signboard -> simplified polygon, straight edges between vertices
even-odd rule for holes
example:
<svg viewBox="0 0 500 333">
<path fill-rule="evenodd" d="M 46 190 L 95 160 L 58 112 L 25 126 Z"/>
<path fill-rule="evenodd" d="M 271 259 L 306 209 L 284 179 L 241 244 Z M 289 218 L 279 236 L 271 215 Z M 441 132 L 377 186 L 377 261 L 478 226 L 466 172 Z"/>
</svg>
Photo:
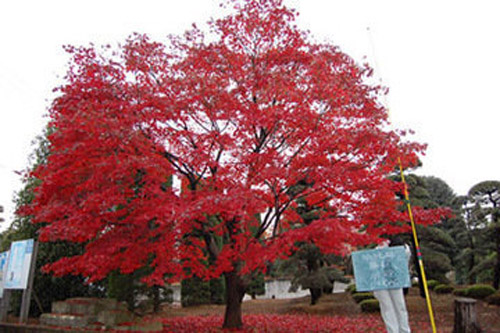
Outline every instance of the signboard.
<svg viewBox="0 0 500 333">
<path fill-rule="evenodd" d="M 408 267 L 408 259 L 403 246 L 396 246 L 377 249 L 353 252 L 352 256 L 356 286 L 357 291 L 369 291 L 387 289 L 394 289 L 406 287 L 410 287 L 410 279 Z"/>
<path fill-rule="evenodd" d="M 4 283 L 3 279 L 5 275 L 7 264 L 9 253 L 9 251 L 4 252 L 0 253 L 0 298 L 2 298 L 3 297 Z"/>
<path fill-rule="evenodd" d="M 4 289 L 26 289 L 27 285 L 33 251 L 34 242 L 33 238 L 28 240 L 18 241 L 11 244 L 9 261 L 8 260 L 6 273 L 4 277 Z"/>
</svg>

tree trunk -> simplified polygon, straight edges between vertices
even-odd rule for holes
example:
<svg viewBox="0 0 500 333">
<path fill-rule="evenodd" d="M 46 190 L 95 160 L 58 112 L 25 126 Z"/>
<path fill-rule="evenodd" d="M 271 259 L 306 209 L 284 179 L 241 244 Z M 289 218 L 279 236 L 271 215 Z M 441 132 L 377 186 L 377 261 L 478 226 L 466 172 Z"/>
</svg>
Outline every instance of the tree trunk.
<svg viewBox="0 0 500 333">
<path fill-rule="evenodd" d="M 477 321 L 476 310 L 476 300 L 468 298 L 457 298 L 455 301 L 455 311 L 454 326 L 453 333 L 477 333 L 482 332 Z"/>
<path fill-rule="evenodd" d="M 494 272 L 493 287 L 498 290 L 500 285 L 500 222 L 495 222 L 497 223 L 494 229 L 496 236 L 495 235 L 496 250 L 497 254 L 496 263 L 494 268 Z"/>
<path fill-rule="evenodd" d="M 155 285 L 153 286 L 152 287 L 153 305 L 153 313 L 158 313 L 160 310 L 160 306 L 161 302 L 160 297 L 160 290 L 159 286 Z"/>
<path fill-rule="evenodd" d="M 233 271 L 224 274 L 226 285 L 226 306 L 224 319 L 223 328 L 236 329 L 240 329 L 243 325 L 242 320 L 242 316 L 241 305 L 243 297 L 245 293 L 245 289 L 244 284 L 240 276 L 233 270 Z"/>
<path fill-rule="evenodd" d="M 322 294 L 322 289 L 320 288 L 309 288 L 311 296 L 311 305 L 315 305 L 318 301 L 320 298 Z"/>
</svg>

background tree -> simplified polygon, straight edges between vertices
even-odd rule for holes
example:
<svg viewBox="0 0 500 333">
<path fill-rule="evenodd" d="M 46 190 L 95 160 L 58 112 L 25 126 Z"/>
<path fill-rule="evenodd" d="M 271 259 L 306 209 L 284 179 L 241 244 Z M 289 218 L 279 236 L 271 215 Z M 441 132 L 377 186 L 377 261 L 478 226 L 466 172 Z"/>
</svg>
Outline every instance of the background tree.
<svg viewBox="0 0 500 333">
<path fill-rule="evenodd" d="M 341 271 L 332 266 L 335 264 L 339 264 L 341 260 L 338 256 L 323 253 L 313 242 L 298 242 L 291 256 L 280 264 L 280 269 L 286 275 L 292 277 L 291 284 L 291 290 L 295 291 L 300 287 L 303 289 L 309 289 L 311 297 L 311 305 L 315 305 L 324 292 L 331 292 L 334 280 L 348 282 Z M 305 225 L 310 225 L 321 216 L 321 207 L 312 206 L 303 198 L 297 200 L 297 206 L 295 209 L 302 219 Z M 289 194 L 294 195 L 295 191 L 301 191 L 309 185 L 303 182 L 290 189 Z"/>
<path fill-rule="evenodd" d="M 224 276 L 226 288 L 226 311 L 223 326 L 229 328 L 242 327 L 241 304 L 252 271 L 265 270 L 268 263 L 287 256 L 299 241 L 313 241 L 322 252 L 342 255 L 348 251 L 347 243 L 354 247 L 378 241 L 379 235 L 405 231 L 408 226 L 395 223 L 404 219 L 404 213 L 397 211 L 394 193 L 401 185 L 387 178 L 395 168 L 397 158 L 401 157 L 405 167 L 416 163 L 416 154 L 424 148 L 419 144 L 401 141 L 401 133 L 387 129 L 387 111 L 376 100 L 385 90 L 365 83 L 372 70 L 359 65 L 333 45 L 317 43 L 295 26 L 296 13 L 277 0 L 228 2 L 235 7 L 232 15 L 209 22 L 211 34 L 209 39 L 195 26 L 182 37 L 172 36 L 168 48 L 141 35 L 132 36 L 121 49 L 111 51 L 68 47 L 73 56 L 66 80 L 50 110 L 51 126 L 57 130 L 49 137 L 52 155 L 32 174 L 42 181 L 36 192 L 36 199 L 23 213 L 34 215 L 35 222 L 48 223 L 39 230 L 41 241 L 67 241 L 86 244 L 84 254 L 62 259 L 46 267 L 55 275 L 82 274 L 91 282 L 104 278 L 113 270 L 128 274 L 148 264 L 153 270 L 143 281 L 153 284 L 195 276 L 207 279 Z M 318 219 L 308 225 L 293 209 L 300 198 L 322 209 Z M 164 184 L 171 175 L 179 177 L 190 190 L 178 193 Z M 436 222 L 439 212 L 422 211 L 421 224 Z M 309 185 L 289 196 L 289 189 L 304 181 Z"/>
<path fill-rule="evenodd" d="M 445 283 L 449 282 L 446 274 L 454 270 L 452 263 L 457 249 L 455 241 L 445 229 L 443 224 L 450 218 L 451 203 L 455 196 L 451 188 L 442 180 L 436 177 L 430 176 L 419 176 L 414 174 L 410 174 L 405 177 L 408 185 L 411 204 L 414 209 L 432 210 L 433 209 L 448 209 L 448 214 L 443 214 L 440 223 L 430 226 L 421 225 L 417 218 L 416 220 L 419 242 L 424 260 L 424 268 L 428 279 L 434 279 Z M 413 237 L 410 232 L 401 236 L 406 244 L 412 244 Z M 413 257 L 415 260 L 415 275 L 418 265 L 416 261 L 415 251 L 413 248 Z M 407 206 L 402 206 L 400 209 L 404 210 Z M 404 199 L 401 193 L 399 198 Z M 395 179 L 400 180 L 399 175 Z"/>
<path fill-rule="evenodd" d="M 483 236 L 483 243 L 486 254 L 478 264 L 470 272 L 477 273 L 484 271 L 489 267 L 492 272 L 493 288 L 498 289 L 500 282 L 500 218 L 500 181 L 484 181 L 475 185 L 469 190 L 468 195 L 469 203 L 472 208 L 472 212 L 473 218 L 477 221 L 475 226 Z"/>
<path fill-rule="evenodd" d="M 43 243 L 39 244 L 36 266 L 32 301 L 30 305 L 30 315 L 37 316 L 44 312 L 50 312 L 52 302 L 72 297 L 95 296 L 102 296 L 106 291 L 100 283 L 89 285 L 85 283 L 85 277 L 77 276 L 54 277 L 41 271 L 43 266 L 67 256 L 82 254 L 84 249 L 83 244 L 76 244 L 65 241 L 59 241 L 52 243 Z M 35 225 L 31 223 L 31 216 L 23 216 L 15 215 L 12 223 L 5 231 L 0 234 L 0 252 L 9 250 L 11 242 L 33 238 L 37 239 L 38 231 L 43 225 Z M 34 143 L 35 148 L 30 158 L 31 169 L 45 163 L 49 154 L 49 143 L 46 137 L 51 130 L 47 130 L 42 136 L 37 137 Z M 17 209 L 32 202 L 34 195 L 34 188 L 40 184 L 40 179 L 29 177 L 24 180 L 24 186 L 15 196 L 14 201 Z M 22 293 L 18 291 L 13 291 L 11 310 L 19 312 Z"/>
<path fill-rule="evenodd" d="M 264 295 L 266 290 L 265 286 L 265 282 L 264 275 L 262 272 L 258 272 L 254 273 L 247 287 L 246 292 L 246 293 L 252 297 L 252 299 L 256 299 L 257 294 L 258 295 Z"/>
<path fill-rule="evenodd" d="M 485 245 L 484 234 L 481 228 L 476 228 L 479 222 L 477 218 L 477 207 L 471 206 L 468 196 L 459 196 L 454 200 L 453 207 L 455 216 L 446 223 L 447 229 L 457 244 L 457 254 L 455 257 L 454 264 L 456 272 L 456 281 L 460 284 L 473 284 L 477 282 L 477 270 L 474 270 L 481 258 L 485 256 L 484 243 Z"/>
<path fill-rule="evenodd" d="M 446 182 L 439 178 L 434 176 L 421 176 L 425 185 L 424 186 L 428 194 L 430 200 L 435 206 L 440 207 L 452 207 L 454 199 L 457 197 L 453 190 Z"/>
<path fill-rule="evenodd" d="M 315 305 L 324 293 L 331 293 L 333 289 L 333 285 L 334 281 L 339 281 L 345 283 L 349 281 L 344 275 L 344 272 L 338 268 L 343 262 L 341 257 L 331 254 L 323 254 L 318 247 L 313 244 L 307 243 L 299 243 L 296 251 L 288 259 L 281 262 L 279 270 L 286 276 L 291 276 L 291 291 L 296 291 L 299 287 L 303 289 L 309 289 L 311 300 L 311 305 Z"/>
</svg>

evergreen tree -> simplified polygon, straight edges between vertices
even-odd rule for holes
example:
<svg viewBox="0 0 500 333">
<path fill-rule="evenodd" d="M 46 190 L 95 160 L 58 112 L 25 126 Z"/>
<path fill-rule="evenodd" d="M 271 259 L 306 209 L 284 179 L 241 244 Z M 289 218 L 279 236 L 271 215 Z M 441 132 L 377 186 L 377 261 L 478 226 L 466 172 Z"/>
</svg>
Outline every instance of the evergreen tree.
<svg viewBox="0 0 500 333">
<path fill-rule="evenodd" d="M 260 272 L 254 272 L 256 273 L 252 274 L 252 278 L 249 284 L 248 285 L 246 293 L 252 297 L 252 299 L 255 299 L 257 295 L 264 295 L 265 293 L 265 285 L 264 274 Z"/>
<path fill-rule="evenodd" d="M 344 262 L 341 257 L 333 255 L 327 255 L 321 252 L 319 248 L 315 245 L 310 243 L 300 243 L 297 249 L 289 259 L 281 262 L 282 267 L 280 269 L 286 276 L 292 276 L 291 287 L 291 291 L 296 291 L 299 287 L 303 289 L 309 289 L 311 297 L 311 305 L 315 305 L 323 294 L 332 292 L 334 281 L 348 282 L 348 279 L 344 276 L 344 272 L 338 268 Z"/>
<path fill-rule="evenodd" d="M 181 282 L 181 303 L 183 307 L 194 306 L 196 305 L 209 304 L 211 299 L 210 283 L 196 276 L 186 279 Z"/>
<path fill-rule="evenodd" d="M 493 288 L 498 289 L 500 284 L 500 181 L 484 181 L 475 185 L 469 190 L 468 195 L 469 204 L 472 209 L 472 214 L 475 221 L 477 232 L 481 238 L 481 249 L 483 254 L 475 267 L 471 269 L 471 274 L 482 274 L 485 280 L 492 280 Z"/>
<path fill-rule="evenodd" d="M 289 259 L 282 262 L 282 268 L 288 275 L 292 276 L 291 286 L 291 290 L 294 291 L 300 287 L 303 289 L 309 289 L 311 297 L 311 305 L 315 305 L 324 292 L 331 292 L 333 289 L 333 282 L 336 281 L 348 282 L 342 271 L 334 267 L 335 264 L 340 266 L 342 259 L 338 256 L 323 253 L 318 246 L 312 242 L 297 242 L 297 248 Z M 319 218 L 320 208 L 313 203 L 303 199 L 298 199 L 296 211 L 302 218 L 305 224 L 309 225 Z M 289 193 L 292 197 L 295 191 L 300 191 L 311 185 L 304 182 L 299 182 L 296 186 L 290 189 Z"/>
<path fill-rule="evenodd" d="M 424 267 L 427 278 L 437 280 L 445 283 L 449 282 L 446 274 L 453 270 L 453 259 L 457 249 L 455 241 L 443 227 L 443 223 L 446 223 L 447 218 L 442 218 L 441 223 L 431 226 L 425 226 L 419 225 L 419 220 L 416 221 L 418 238 L 423 257 Z M 408 185 L 411 204 L 415 208 L 421 208 L 425 210 L 441 208 L 447 208 L 451 209 L 451 203 L 454 199 L 455 195 L 449 186 L 439 178 L 431 176 L 418 176 L 414 174 L 409 174 L 405 178 Z M 411 232 L 402 236 L 406 244 L 412 244 L 412 237 Z M 407 209 L 403 205 L 400 209 Z M 415 254 L 413 250 L 413 258 L 416 258 Z M 402 201 L 404 195 L 400 194 Z M 415 271 L 417 265 L 415 259 Z"/>
<path fill-rule="evenodd" d="M 62 241 L 51 243 L 40 243 L 37 257 L 33 292 L 30 307 L 30 314 L 36 316 L 44 312 L 50 312 L 52 302 L 72 297 L 89 296 L 102 296 L 104 292 L 103 284 L 86 284 L 85 278 L 78 276 L 57 277 L 44 273 L 42 267 L 46 264 L 67 256 L 77 255 L 83 253 L 83 245 Z M 36 239 L 38 230 L 42 225 L 32 225 L 30 216 L 21 216 L 16 214 L 12 223 L 0 236 L 0 251 L 8 251 L 12 242 L 32 238 Z M 47 130 L 43 136 L 38 136 L 34 143 L 36 147 L 30 158 L 31 169 L 44 163 L 50 151 L 48 142 L 46 138 L 51 130 Z M 15 196 L 14 201 L 17 208 L 22 207 L 32 201 L 34 196 L 33 191 L 40 181 L 33 177 L 29 177 L 24 180 L 24 186 Z M 15 313 L 19 312 L 22 293 L 18 291 L 13 291 L 11 308 Z"/>
</svg>

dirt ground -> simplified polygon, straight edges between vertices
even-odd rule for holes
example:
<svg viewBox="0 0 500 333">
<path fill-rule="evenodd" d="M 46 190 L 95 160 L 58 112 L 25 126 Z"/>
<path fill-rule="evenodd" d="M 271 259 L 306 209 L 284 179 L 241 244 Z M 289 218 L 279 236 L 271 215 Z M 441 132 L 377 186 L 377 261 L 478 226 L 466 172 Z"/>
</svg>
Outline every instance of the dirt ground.
<svg viewBox="0 0 500 333">
<path fill-rule="evenodd" d="M 244 314 L 303 314 L 329 316 L 333 315 L 348 316 L 363 316 L 359 306 L 354 301 L 349 293 L 339 293 L 322 296 L 318 304 L 311 306 L 309 302 L 309 297 L 282 300 L 278 299 L 270 300 L 252 300 L 244 302 L 242 310 Z M 454 306 L 455 295 L 439 295 L 431 292 L 431 300 L 436 326 L 438 332 L 453 332 Z M 417 288 L 412 288 L 406 298 L 410 320 L 410 324 L 414 332 L 425 332 L 429 330 L 421 327 L 430 327 L 429 315 L 425 299 L 419 296 Z M 167 317 L 184 316 L 195 316 L 224 315 L 224 305 L 207 305 L 184 308 L 172 305 L 166 305 L 159 316 Z M 484 331 L 490 333 L 500 333 L 500 307 L 491 305 L 478 300 L 476 307 L 478 321 Z"/>
</svg>

